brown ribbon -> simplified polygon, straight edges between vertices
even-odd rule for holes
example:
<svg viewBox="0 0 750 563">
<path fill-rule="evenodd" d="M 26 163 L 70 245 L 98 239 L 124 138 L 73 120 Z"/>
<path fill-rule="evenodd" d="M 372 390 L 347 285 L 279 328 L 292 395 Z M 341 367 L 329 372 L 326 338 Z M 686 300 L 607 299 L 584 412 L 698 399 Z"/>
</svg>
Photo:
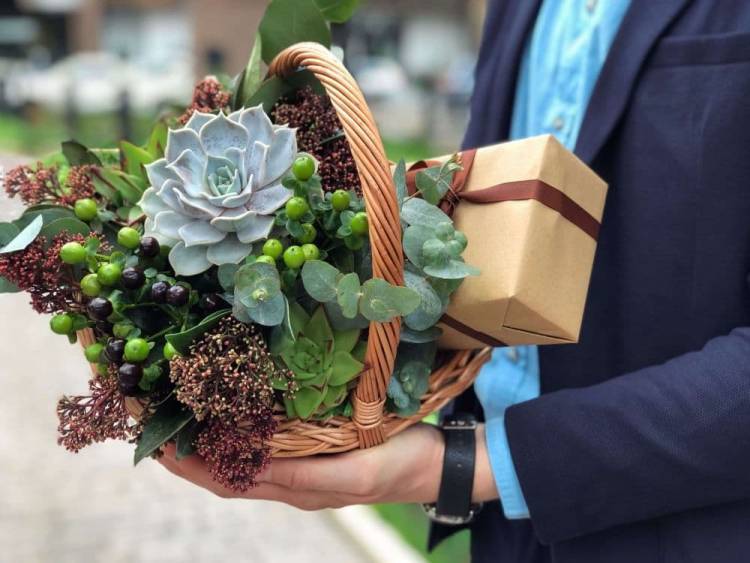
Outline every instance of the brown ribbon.
<svg viewBox="0 0 750 563">
<path fill-rule="evenodd" d="M 471 192 L 465 192 L 467 182 L 477 149 L 470 149 L 459 154 L 459 161 L 462 168 L 455 173 L 450 188 L 440 203 L 440 208 L 451 217 L 461 199 L 476 204 L 485 204 L 509 201 L 535 200 L 558 213 L 596 241 L 600 230 L 600 222 L 565 193 L 541 180 L 535 179 L 507 182 Z M 475 329 L 448 315 L 443 315 L 441 322 L 461 333 L 487 345 L 496 347 L 507 346 L 501 341 Z M 426 168 L 440 165 L 440 161 L 431 161 L 421 160 L 411 165 L 406 175 L 407 188 L 410 195 L 417 193 L 416 176 L 419 171 Z"/>
</svg>

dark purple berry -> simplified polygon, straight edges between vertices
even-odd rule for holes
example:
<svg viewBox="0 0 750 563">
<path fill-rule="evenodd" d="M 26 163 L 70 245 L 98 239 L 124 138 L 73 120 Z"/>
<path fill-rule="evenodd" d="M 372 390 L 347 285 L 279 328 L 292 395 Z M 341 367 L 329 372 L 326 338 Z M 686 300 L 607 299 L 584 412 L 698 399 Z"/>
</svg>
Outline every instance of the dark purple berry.
<svg viewBox="0 0 750 563">
<path fill-rule="evenodd" d="M 165 303 L 170 286 L 167 282 L 161 281 L 156 281 L 151 287 L 151 298 L 153 302 L 158 303 Z"/>
<path fill-rule="evenodd" d="M 207 313 L 212 313 L 227 305 L 226 301 L 216 294 L 206 294 L 201 297 L 199 304 L 201 308 Z"/>
<path fill-rule="evenodd" d="M 107 319 L 112 314 L 113 310 L 112 304 L 109 300 L 99 297 L 95 297 L 88 302 L 88 311 L 89 315 L 93 320 L 102 321 Z"/>
<path fill-rule="evenodd" d="M 147 236 L 141 238 L 140 243 L 140 254 L 145 257 L 152 258 L 158 256 L 160 252 L 160 246 L 156 238 Z"/>
<path fill-rule="evenodd" d="M 120 366 L 118 370 L 118 381 L 120 390 L 123 395 L 130 396 L 137 394 L 141 378 L 143 374 L 143 369 L 140 365 L 125 363 Z"/>
<path fill-rule="evenodd" d="M 168 304 L 174 306 L 182 306 L 188 303 L 189 295 L 189 290 L 183 286 L 175 285 L 170 287 L 167 293 L 166 299 Z"/>
<path fill-rule="evenodd" d="M 123 270 L 121 280 L 122 285 L 127 289 L 133 290 L 141 288 L 145 281 L 145 275 L 140 269 L 133 267 L 129 267 Z"/>
<path fill-rule="evenodd" d="M 124 351 L 125 346 L 126 342 L 124 339 L 110 339 L 107 344 L 105 348 L 105 355 L 110 362 L 117 364 L 121 363 L 123 359 Z"/>
<path fill-rule="evenodd" d="M 112 323 L 105 321 L 97 321 L 95 324 L 96 329 L 103 335 L 112 335 L 113 327 Z"/>
</svg>

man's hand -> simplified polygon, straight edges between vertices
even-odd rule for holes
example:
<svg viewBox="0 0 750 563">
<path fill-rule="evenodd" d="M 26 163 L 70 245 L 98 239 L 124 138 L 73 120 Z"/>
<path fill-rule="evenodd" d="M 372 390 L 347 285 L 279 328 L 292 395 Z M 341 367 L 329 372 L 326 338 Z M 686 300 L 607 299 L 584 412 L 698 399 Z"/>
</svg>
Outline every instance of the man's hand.
<svg viewBox="0 0 750 563">
<path fill-rule="evenodd" d="M 434 502 L 437 498 L 442 470 L 444 443 L 441 433 L 437 428 L 426 424 L 419 424 L 393 437 L 379 447 L 342 454 L 293 459 L 275 458 L 269 467 L 258 479 L 258 486 L 243 493 L 232 491 L 214 482 L 203 461 L 195 455 L 176 462 L 174 445 L 167 445 L 159 462 L 175 474 L 224 498 L 242 498 L 280 501 L 304 510 L 335 508 L 355 504 L 366 504 L 386 502 Z M 484 437 L 484 427 L 480 426 L 477 432 L 477 458 L 473 501 L 484 501 L 498 498 L 489 464 Z"/>
</svg>

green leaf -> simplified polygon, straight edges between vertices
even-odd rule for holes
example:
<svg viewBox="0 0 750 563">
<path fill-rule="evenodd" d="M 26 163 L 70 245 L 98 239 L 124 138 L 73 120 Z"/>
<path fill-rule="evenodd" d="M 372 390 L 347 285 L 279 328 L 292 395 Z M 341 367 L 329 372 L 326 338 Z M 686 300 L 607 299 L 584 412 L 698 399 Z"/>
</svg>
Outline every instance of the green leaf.
<svg viewBox="0 0 750 563">
<path fill-rule="evenodd" d="M 341 308 L 335 300 L 324 304 L 330 323 L 334 330 L 341 331 L 356 329 L 363 329 L 369 327 L 369 321 L 360 314 L 359 314 L 353 319 L 349 319 L 344 316 Z"/>
<path fill-rule="evenodd" d="M 360 289 L 361 289 L 359 277 L 356 273 L 352 272 L 343 276 L 339 280 L 336 288 L 337 296 L 337 301 L 341 309 L 343 315 L 351 320 L 356 317 L 358 311 L 359 301 L 361 296 Z"/>
<path fill-rule="evenodd" d="M 47 237 L 48 242 L 57 235 L 63 232 L 67 232 L 71 234 L 80 234 L 86 236 L 90 234 L 91 230 L 87 224 L 77 219 L 71 218 L 61 218 L 53 221 L 43 227 L 40 232 L 41 235 Z"/>
<path fill-rule="evenodd" d="M 335 300 L 337 296 L 337 284 L 341 274 L 337 268 L 321 260 L 311 260 L 305 262 L 301 272 L 302 281 L 305 289 L 310 296 L 317 301 L 324 303 Z"/>
<path fill-rule="evenodd" d="M 479 269 L 469 265 L 460 260 L 452 259 L 446 263 L 441 265 L 435 265 L 431 264 L 424 267 L 424 272 L 430 276 L 445 279 L 461 279 L 471 275 L 478 275 L 481 273 Z"/>
<path fill-rule="evenodd" d="M 334 331 L 334 350 L 338 351 L 351 352 L 359 341 L 361 333 L 361 329 L 352 329 L 344 331 Z"/>
<path fill-rule="evenodd" d="M 4 245 L 0 250 L 0 254 L 4 254 L 19 251 L 24 249 L 34 241 L 39 234 L 43 226 L 44 221 L 42 216 L 38 215 L 9 242 Z"/>
<path fill-rule="evenodd" d="M 203 426 L 195 420 L 185 426 L 177 433 L 176 440 L 176 452 L 175 457 L 177 461 L 179 461 L 196 453 L 193 444 Z"/>
<path fill-rule="evenodd" d="M 328 408 L 334 407 L 338 405 L 343 402 L 347 395 L 347 389 L 346 385 L 336 386 L 329 385 L 323 403 Z"/>
<path fill-rule="evenodd" d="M 442 330 L 436 326 L 431 327 L 423 331 L 416 331 L 404 325 L 401 330 L 400 339 L 401 342 L 420 344 L 431 342 L 437 340 L 442 334 Z"/>
<path fill-rule="evenodd" d="M 316 5 L 323 15 L 327 20 L 336 23 L 343 23 L 350 19 L 359 6 L 359 0 L 315 0 Z"/>
<path fill-rule="evenodd" d="M 145 166 L 155 160 L 155 156 L 148 151 L 144 149 L 126 141 L 120 141 L 120 147 L 122 168 L 127 174 L 146 179 Z"/>
<path fill-rule="evenodd" d="M 215 326 L 219 321 L 230 313 L 230 310 L 225 309 L 211 314 L 206 317 L 199 323 L 191 328 L 181 332 L 172 334 L 167 334 L 165 338 L 181 355 L 185 355 L 189 354 L 189 348 L 193 341 Z"/>
<path fill-rule="evenodd" d="M 403 204 L 404 200 L 408 197 L 408 190 L 406 180 L 406 167 L 404 159 L 401 159 L 398 163 L 394 171 L 393 176 L 399 209 Z"/>
<path fill-rule="evenodd" d="M 18 293 L 23 291 L 11 282 L 4 277 L 0 277 L 0 294 L 7 293 L 9 294 L 14 293 Z"/>
<path fill-rule="evenodd" d="M 311 41 L 319 43 L 326 47 L 330 47 L 331 39 L 330 31 L 324 18 L 313 0 L 272 0 L 267 8 L 258 30 L 262 40 L 262 58 L 268 64 L 280 52 L 287 47 L 299 42 Z"/>
<path fill-rule="evenodd" d="M 297 392 L 293 400 L 294 409 L 298 417 L 302 419 L 307 419 L 316 411 L 323 401 L 325 397 L 325 392 L 312 387 L 306 387 L 297 391 Z"/>
<path fill-rule="evenodd" d="M 85 165 L 89 164 L 99 166 L 103 165 L 98 157 L 84 145 L 74 140 L 69 140 L 61 143 L 63 154 L 71 166 Z"/>
<path fill-rule="evenodd" d="M 344 385 L 352 380 L 359 375 L 364 367 L 364 364 L 356 360 L 349 352 L 339 351 L 334 351 L 333 368 L 332 373 L 328 383 L 335 386 Z"/>
<path fill-rule="evenodd" d="M 404 317 L 405 324 L 410 328 L 417 331 L 427 330 L 437 324 L 444 311 L 441 300 L 437 293 L 424 277 L 405 271 L 405 285 L 418 293 L 420 298 L 420 304 L 414 311 Z"/>
<path fill-rule="evenodd" d="M 0 246 L 4 246 L 13 240 L 19 233 L 19 227 L 12 223 L 0 223 Z"/>
<path fill-rule="evenodd" d="M 363 293 L 360 303 L 360 311 L 364 317 L 371 321 L 380 322 L 388 322 L 395 317 L 407 315 L 415 310 L 420 305 L 420 298 L 418 293 L 407 287 L 394 286 L 382 279 L 374 278 L 366 281 L 362 286 Z"/>
<path fill-rule="evenodd" d="M 410 198 L 405 201 L 401 209 L 401 219 L 410 225 L 418 225 L 428 227 L 432 227 L 444 222 L 452 223 L 451 219 L 437 207 L 420 198 Z"/>
<path fill-rule="evenodd" d="M 12 222 L 20 229 L 22 229 L 29 225 L 33 220 L 41 216 L 45 225 L 55 220 L 62 218 L 75 217 L 73 210 L 69 208 L 56 205 L 51 205 L 44 204 L 35 206 L 28 208 L 19 219 Z"/>
<path fill-rule="evenodd" d="M 155 159 L 163 157 L 166 146 L 168 134 L 168 126 L 164 120 L 159 120 L 154 126 L 149 136 L 146 149 L 151 155 Z"/>
<path fill-rule="evenodd" d="M 328 348 L 334 339 L 333 332 L 327 318 L 324 308 L 320 305 L 314 312 L 307 324 L 302 331 L 305 336 L 314 342 L 323 349 Z"/>
<path fill-rule="evenodd" d="M 256 34 L 254 44 L 248 62 L 246 66 L 238 77 L 232 100 L 232 105 L 233 109 L 239 109 L 245 106 L 260 87 L 263 81 L 263 75 L 261 69 L 262 38 L 260 34 Z"/>
<path fill-rule="evenodd" d="M 116 170 L 105 168 L 99 168 L 94 170 L 93 179 L 95 187 L 98 192 L 100 184 L 104 184 L 111 190 L 120 195 L 124 200 L 133 204 L 137 204 L 140 200 L 147 186 L 144 180 L 139 177 Z M 105 187 L 105 191 L 109 191 Z"/>
<path fill-rule="evenodd" d="M 155 452 L 159 448 L 171 439 L 194 418 L 193 412 L 175 401 L 169 401 L 161 406 L 154 414 L 147 419 L 135 451 L 134 465 Z"/>
<path fill-rule="evenodd" d="M 430 167 L 419 171 L 416 175 L 416 187 L 421 194 L 424 200 L 433 205 L 437 205 L 449 190 L 456 170 L 461 167 L 455 163 L 455 157 L 439 166 Z"/>
</svg>

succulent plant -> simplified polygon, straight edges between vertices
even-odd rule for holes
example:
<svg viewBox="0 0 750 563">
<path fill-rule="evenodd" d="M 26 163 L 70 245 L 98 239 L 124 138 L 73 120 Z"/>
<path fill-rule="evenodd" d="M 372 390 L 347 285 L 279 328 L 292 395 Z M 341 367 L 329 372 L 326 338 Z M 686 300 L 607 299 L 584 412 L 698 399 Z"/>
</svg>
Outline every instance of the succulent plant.
<svg viewBox="0 0 750 563">
<path fill-rule="evenodd" d="M 360 331 L 355 329 L 341 332 L 333 331 L 322 306 L 318 307 L 310 317 L 302 307 L 295 303 L 290 308 L 290 322 L 294 338 L 280 335 L 280 329 L 276 334 L 277 338 L 272 339 L 271 346 L 272 353 L 279 354 L 286 365 L 293 373 L 297 389 L 293 396 L 285 400 L 288 417 L 307 419 L 313 416 L 323 416 L 328 411 L 342 404 L 347 397 L 349 386 L 365 366 L 356 356 L 360 355 L 363 346 L 359 345 Z M 272 382 L 277 389 L 287 390 L 287 382 L 282 380 Z"/>
<path fill-rule="evenodd" d="M 260 106 L 236 111 L 227 116 L 195 112 L 182 129 L 170 130 L 164 157 L 145 167 L 151 186 L 144 192 L 140 205 L 146 215 L 145 232 L 172 248 L 168 260 L 178 275 L 196 275 L 215 265 L 241 262 L 252 251 L 252 243 L 267 238 L 274 223 L 274 214 L 293 194 L 280 183 L 292 165 L 297 153 L 295 129 L 273 125 Z"/>
</svg>

